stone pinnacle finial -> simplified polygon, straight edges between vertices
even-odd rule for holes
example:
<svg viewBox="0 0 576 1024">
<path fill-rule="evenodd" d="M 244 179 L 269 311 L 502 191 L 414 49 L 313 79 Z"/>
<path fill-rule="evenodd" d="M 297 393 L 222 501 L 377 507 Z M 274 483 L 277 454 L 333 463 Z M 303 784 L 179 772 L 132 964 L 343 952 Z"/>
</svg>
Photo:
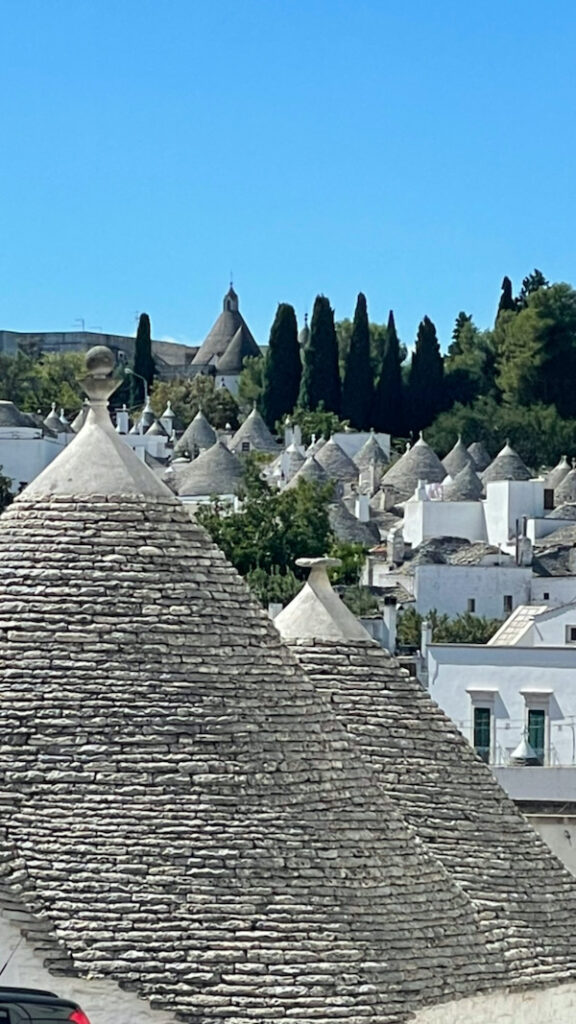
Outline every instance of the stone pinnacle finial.
<svg viewBox="0 0 576 1024">
<path fill-rule="evenodd" d="M 120 381 L 112 377 L 115 366 L 115 358 L 113 352 L 105 346 L 95 346 L 86 353 L 85 362 L 87 374 L 80 382 L 89 399 L 91 406 L 94 411 L 105 409 L 109 398 L 119 386 Z"/>
</svg>

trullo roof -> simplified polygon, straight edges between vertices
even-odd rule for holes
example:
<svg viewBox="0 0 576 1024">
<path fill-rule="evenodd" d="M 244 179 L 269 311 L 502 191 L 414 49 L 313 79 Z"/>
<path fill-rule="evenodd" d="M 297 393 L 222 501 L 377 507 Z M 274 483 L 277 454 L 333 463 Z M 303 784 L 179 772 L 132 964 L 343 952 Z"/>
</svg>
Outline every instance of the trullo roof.
<svg viewBox="0 0 576 1024">
<path fill-rule="evenodd" d="M 439 458 L 421 436 L 418 441 L 401 456 L 382 477 L 382 485 L 392 485 L 400 496 L 405 499 L 411 497 L 420 479 L 430 483 L 442 481 L 446 475 L 446 471 Z"/>
<path fill-rule="evenodd" d="M 239 311 L 238 297 L 231 285 L 223 301 L 223 311 L 217 319 L 192 361 L 192 365 L 217 364 L 241 326 L 242 327 L 259 355 L 259 349 L 244 319 Z"/>
<path fill-rule="evenodd" d="M 442 463 L 447 473 L 454 479 L 457 475 L 464 467 L 469 465 L 474 466 L 474 462 L 473 458 L 465 446 L 459 436 L 453 447 L 443 459 Z"/>
<path fill-rule="evenodd" d="M 481 475 L 481 479 L 484 486 L 488 483 L 493 481 L 510 480 L 530 480 L 532 475 L 520 457 L 510 445 L 507 443 L 493 461 Z"/>
<path fill-rule="evenodd" d="M 188 452 L 193 458 L 199 451 L 209 448 L 217 442 L 217 435 L 214 429 L 210 424 L 202 410 L 200 408 L 175 445 L 174 450 L 175 455 L 184 452 Z"/>
<path fill-rule="evenodd" d="M 257 408 L 253 408 L 231 439 L 229 446 L 231 451 L 241 453 L 243 449 L 243 444 L 247 443 L 250 450 L 266 453 L 278 453 L 279 447 Z"/>
<path fill-rule="evenodd" d="M 325 445 L 322 446 L 315 456 L 316 461 L 325 471 L 330 478 L 336 481 L 344 483 L 357 481 L 359 473 L 359 469 L 349 456 L 344 452 L 332 437 Z"/>
<path fill-rule="evenodd" d="M 94 404 L 85 426 L 58 458 L 15 500 L 0 520 L 0 688 L 3 858 L 0 908 L 15 895 L 44 929 L 43 954 L 65 972 L 128 987 L 181 1021 L 207 1024 L 215 1007 L 222 1022 L 271 1021 L 280 1015 L 299 1024 L 338 1024 L 343 1018 L 389 1024 L 407 1021 L 417 1007 L 501 985 L 514 971 L 503 955 L 516 947 L 504 919 L 497 918 L 505 939 L 489 948 L 490 911 L 485 922 L 451 874 L 405 823 L 399 805 L 376 786 L 352 742 L 280 639 L 271 622 L 203 530 L 113 430 L 106 408 L 114 359 L 92 349 L 86 386 Z M 517 921 L 530 909 L 532 923 L 518 930 L 527 964 L 537 935 L 542 962 L 554 960 L 556 938 L 546 925 L 554 914 L 568 944 L 573 930 L 566 913 L 556 915 L 556 867 L 542 854 L 547 888 L 534 890 L 530 863 L 521 863 L 527 879 L 518 890 Z M 518 845 L 511 844 L 511 857 L 490 862 L 486 883 L 491 901 L 506 882 Z M 436 766 L 422 776 L 421 793 L 426 804 L 445 789 Z M 445 755 L 453 771 L 464 754 L 451 737 Z M 479 877 L 484 860 L 470 858 L 461 869 Z M 522 834 L 528 827 L 514 817 L 511 832 Z M 565 909 L 570 906 L 571 882 L 565 879 Z M 461 805 L 444 803 L 451 821 Z M 573 954 L 568 948 L 564 968 L 569 971 Z M 492 817 L 485 842 L 496 833 Z M 500 820 L 499 790 L 494 805 Z"/>
<path fill-rule="evenodd" d="M 474 463 L 474 467 L 477 473 L 481 473 L 489 466 L 492 461 L 493 460 L 482 442 L 474 442 L 468 446 L 468 451 L 472 458 Z"/>
<path fill-rule="evenodd" d="M 556 466 L 549 471 L 544 478 L 544 484 L 545 488 L 555 490 L 569 473 L 571 468 L 567 458 L 564 454 Z"/>
<path fill-rule="evenodd" d="M 455 476 L 451 482 L 443 484 L 443 496 L 444 500 L 455 501 L 469 501 L 479 500 L 483 492 L 483 487 L 482 483 L 471 464 L 468 464 Z"/>
<path fill-rule="evenodd" d="M 380 648 L 353 630 L 328 582 L 317 566 L 308 585 L 274 621 L 303 667 L 333 707 L 343 727 L 355 741 L 384 791 L 392 797 L 425 846 L 434 852 L 483 917 L 487 944 L 512 983 L 530 985 L 549 978 L 561 979 L 565 963 L 573 977 L 576 971 L 576 956 L 563 914 L 576 918 L 576 883 L 499 787 L 488 767 L 478 758 L 468 742 L 422 686 Z"/>
<path fill-rule="evenodd" d="M 178 461 L 173 462 L 168 471 L 170 475 L 170 484 L 181 497 L 192 497 L 235 494 L 239 490 L 244 478 L 244 470 L 241 460 L 219 441 L 199 455 L 192 462 Z"/>
</svg>

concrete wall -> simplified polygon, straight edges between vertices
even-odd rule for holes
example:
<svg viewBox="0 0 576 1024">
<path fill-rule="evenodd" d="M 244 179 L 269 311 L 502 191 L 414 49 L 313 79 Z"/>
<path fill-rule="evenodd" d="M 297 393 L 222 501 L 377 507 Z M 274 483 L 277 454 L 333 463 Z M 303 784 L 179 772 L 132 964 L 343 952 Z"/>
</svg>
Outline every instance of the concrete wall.
<svg viewBox="0 0 576 1024">
<path fill-rule="evenodd" d="M 60 435 L 60 439 L 39 436 L 39 431 L 9 431 L 3 428 L 0 432 L 0 464 L 3 473 L 13 481 L 12 490 L 17 493 L 21 483 L 28 483 L 36 477 L 61 451 L 65 440 L 70 440 L 74 435 Z"/>
<path fill-rule="evenodd" d="M 428 686 L 431 696 L 444 709 L 467 739 L 472 740 L 473 707 L 475 703 L 492 708 L 493 728 L 492 759 L 495 764 L 507 763 L 509 755 L 518 745 L 525 731 L 528 707 L 540 708 L 546 711 L 547 741 L 547 759 L 553 765 L 576 765 L 576 691 L 574 684 L 576 669 L 576 647 L 514 647 L 432 644 L 427 649 Z"/>
<path fill-rule="evenodd" d="M 112 981 L 90 980 L 52 976 L 44 967 L 42 961 L 30 944 L 24 941 L 16 948 L 20 939 L 20 933 L 17 927 L 0 914 L 0 959 L 3 964 L 12 952 L 16 951 L 2 975 L 1 983 L 5 986 L 20 986 L 45 989 L 77 1002 L 89 1017 L 91 1024 L 167 1024 L 175 1024 L 175 1017 L 164 1012 L 152 1010 L 147 1002 L 141 1000 L 132 993 L 122 991 Z"/>
<path fill-rule="evenodd" d="M 576 984 L 570 983 L 525 991 L 497 992 L 437 1005 L 418 1012 L 413 1019 L 416 1024 L 481 1024 L 573 1024 L 576 1019 Z"/>
<path fill-rule="evenodd" d="M 459 537 L 474 541 L 485 541 L 487 537 L 484 515 L 484 507 L 482 502 L 455 502 L 436 500 L 411 500 L 405 504 L 403 533 L 405 541 L 415 547 L 428 538 L 446 536 Z"/>
<path fill-rule="evenodd" d="M 475 614 L 490 618 L 503 619 L 507 617 L 504 607 L 504 595 L 512 596 L 512 608 L 528 602 L 530 598 L 531 569 L 514 566 L 467 566 L 445 565 L 422 565 L 416 567 L 414 575 L 414 593 L 416 600 L 416 610 L 423 615 L 433 609 L 453 617 L 466 612 L 470 598 L 475 601 Z"/>
<path fill-rule="evenodd" d="M 531 582 L 531 603 L 554 605 L 566 604 L 576 600 L 576 576 L 542 577 L 533 576 Z"/>
<path fill-rule="evenodd" d="M 507 548 L 515 536 L 517 520 L 520 524 L 523 517 L 541 517 L 544 512 L 544 480 L 529 480 L 527 481 L 495 481 L 488 484 L 486 490 L 487 494 L 484 504 L 488 539 L 490 543 Z"/>
</svg>

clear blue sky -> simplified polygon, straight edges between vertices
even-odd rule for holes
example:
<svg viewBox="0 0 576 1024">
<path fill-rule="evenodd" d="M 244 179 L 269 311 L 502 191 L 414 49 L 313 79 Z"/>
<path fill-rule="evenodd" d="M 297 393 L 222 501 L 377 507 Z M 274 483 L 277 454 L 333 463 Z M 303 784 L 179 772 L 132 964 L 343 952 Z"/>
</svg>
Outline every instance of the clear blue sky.
<svg viewBox="0 0 576 1024">
<path fill-rule="evenodd" d="M 458 0 L 211 0 L 0 0 L 0 207 L 1 213 L 0 328 L 18 330 L 71 330 L 77 317 L 107 332 L 134 333 L 136 312 L 149 312 L 155 337 L 201 341 L 219 312 L 231 269 L 243 312 L 258 340 L 265 344 L 278 301 L 292 302 L 300 320 L 320 291 L 331 299 L 337 318 L 352 315 L 358 290 L 366 292 L 371 319 L 382 322 L 393 307 L 402 339 L 410 345 L 424 313 L 435 321 L 445 346 L 458 310 L 472 312 L 479 326 L 490 326 L 505 272 L 517 285 L 536 265 L 552 280 L 576 281 L 576 132 L 576 4 L 567 0 L 462 3 Z"/>
</svg>

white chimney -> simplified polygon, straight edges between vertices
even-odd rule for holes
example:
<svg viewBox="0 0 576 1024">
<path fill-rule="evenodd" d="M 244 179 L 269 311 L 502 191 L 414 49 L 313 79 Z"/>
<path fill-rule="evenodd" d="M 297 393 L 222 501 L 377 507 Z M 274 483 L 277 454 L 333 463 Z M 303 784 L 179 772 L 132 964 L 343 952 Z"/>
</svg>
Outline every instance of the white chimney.
<svg viewBox="0 0 576 1024">
<path fill-rule="evenodd" d="M 121 410 L 117 410 L 116 415 L 116 431 L 120 434 L 128 434 L 130 428 L 129 419 L 129 414 L 126 405 L 124 404 Z"/>
</svg>

